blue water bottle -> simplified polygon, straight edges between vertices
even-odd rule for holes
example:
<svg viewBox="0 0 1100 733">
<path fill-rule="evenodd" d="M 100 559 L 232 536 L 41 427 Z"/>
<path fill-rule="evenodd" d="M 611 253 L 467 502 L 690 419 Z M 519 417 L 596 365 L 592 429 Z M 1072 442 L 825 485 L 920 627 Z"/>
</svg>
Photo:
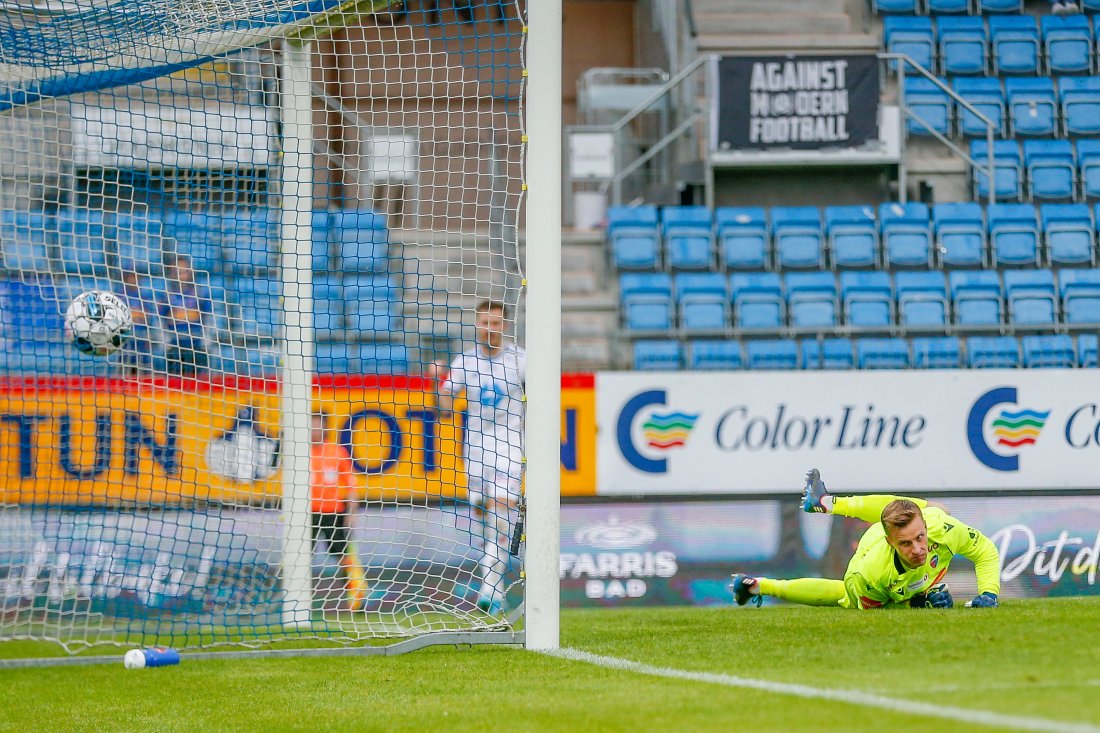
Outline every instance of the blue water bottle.
<svg viewBox="0 0 1100 733">
<path fill-rule="evenodd" d="M 179 664 L 180 658 L 179 652 L 173 649 L 160 647 L 147 649 L 142 650 L 145 661 L 145 667 L 149 668 L 174 665 Z"/>
</svg>

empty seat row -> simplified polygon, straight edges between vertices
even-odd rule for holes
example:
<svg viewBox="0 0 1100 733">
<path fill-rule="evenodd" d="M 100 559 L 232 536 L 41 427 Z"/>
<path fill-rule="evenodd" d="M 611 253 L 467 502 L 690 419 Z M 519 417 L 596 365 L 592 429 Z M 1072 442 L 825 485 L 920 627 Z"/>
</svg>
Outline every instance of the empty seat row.
<svg viewBox="0 0 1100 733">
<path fill-rule="evenodd" d="M 873 13 L 882 14 L 891 14 L 896 13 L 913 15 L 970 14 L 1021 13 L 1024 7 L 1024 0 L 871 0 Z M 1100 0 L 1082 0 L 1082 8 L 1089 12 L 1100 12 Z"/>
<path fill-rule="evenodd" d="M 958 270 L 945 274 L 937 271 L 902 271 L 891 275 L 882 271 L 829 273 L 788 273 L 784 278 L 775 273 L 680 274 L 674 280 L 664 273 L 623 275 L 620 280 L 623 326 L 630 331 L 669 331 L 677 327 L 688 332 L 720 332 L 732 328 L 745 330 L 828 329 L 842 325 L 886 331 L 896 328 L 942 330 L 949 325 L 965 328 L 999 328 L 1006 325 L 1030 327 L 1100 324 L 1100 269 L 1063 269 L 1056 274 L 1048 269 L 1022 269 L 999 272 L 988 270 Z"/>
<path fill-rule="evenodd" d="M 994 140 L 992 151 L 994 189 L 995 199 L 1003 201 L 1017 201 L 1025 199 L 1035 201 L 1054 201 L 1093 200 L 1100 197 L 1100 140 L 1081 139 L 1072 144 L 1066 140 L 1028 139 L 1019 144 L 1011 140 Z M 969 151 L 973 164 L 970 171 L 972 189 L 975 196 L 988 197 L 990 150 L 987 140 L 975 140 L 971 144 Z"/>
<path fill-rule="evenodd" d="M 987 21 L 980 17 L 942 17 L 933 22 L 930 18 L 891 17 L 885 19 L 883 46 L 886 52 L 904 54 L 928 71 L 947 75 L 1072 74 L 1087 74 L 1094 69 L 1098 36 L 1086 16 L 1044 16 L 1039 19 L 1026 15 L 991 16 Z M 906 70 L 912 73 L 916 70 L 906 64 Z"/>
<path fill-rule="evenodd" d="M 634 368 L 638 370 L 796 370 L 1000 368 L 1096 368 L 1098 336 L 1092 334 L 1058 335 L 1002 336 L 973 336 L 963 340 L 953 336 L 902 338 L 825 339 L 821 340 L 767 339 L 741 342 L 733 341 L 692 340 L 686 344 L 674 339 L 647 339 L 634 342 Z"/>
</svg>

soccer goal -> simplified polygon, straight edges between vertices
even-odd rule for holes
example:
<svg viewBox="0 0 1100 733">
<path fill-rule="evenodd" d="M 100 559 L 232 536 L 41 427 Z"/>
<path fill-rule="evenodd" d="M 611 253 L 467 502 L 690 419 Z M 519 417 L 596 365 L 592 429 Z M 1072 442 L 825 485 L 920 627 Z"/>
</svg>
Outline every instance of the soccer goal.
<svg viewBox="0 0 1100 733">
<path fill-rule="evenodd" d="M 41 663 L 47 641 L 61 646 L 69 663 L 120 658 L 122 648 L 163 646 L 200 654 L 388 654 L 438 643 L 507 643 L 543 649 L 557 646 L 560 327 L 560 2 L 262 0 L 0 0 L 0 464 L 0 665 Z M 117 337 L 97 354 L 82 353 L 65 327 L 66 312 L 96 318 L 93 290 L 123 300 L 132 322 L 119 326 L 123 306 L 113 307 Z"/>
</svg>

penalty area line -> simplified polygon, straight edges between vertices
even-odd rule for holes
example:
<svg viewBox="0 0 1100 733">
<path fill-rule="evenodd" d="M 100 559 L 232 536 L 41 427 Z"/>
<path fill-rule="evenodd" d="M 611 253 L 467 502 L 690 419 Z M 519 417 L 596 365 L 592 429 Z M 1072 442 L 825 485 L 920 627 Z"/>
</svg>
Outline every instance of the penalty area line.
<svg viewBox="0 0 1100 733">
<path fill-rule="evenodd" d="M 1046 733 L 1100 733 L 1100 727 L 1085 723 L 1076 723 L 1013 715 L 941 705 L 891 697 L 850 689 L 822 688 L 743 677 L 720 673 L 699 672 L 667 667 L 660 667 L 615 657 L 599 655 L 576 649 L 564 648 L 544 653 L 558 658 L 586 663 L 606 668 L 651 676 L 707 683 L 793 696 L 808 699 L 818 699 L 972 724 Z"/>
</svg>

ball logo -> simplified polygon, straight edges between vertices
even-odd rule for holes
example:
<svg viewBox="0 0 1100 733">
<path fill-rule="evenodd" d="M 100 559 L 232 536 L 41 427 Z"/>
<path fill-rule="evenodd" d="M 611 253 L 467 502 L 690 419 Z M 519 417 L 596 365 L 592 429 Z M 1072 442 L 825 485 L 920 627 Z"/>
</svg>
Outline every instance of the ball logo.
<svg viewBox="0 0 1100 733">
<path fill-rule="evenodd" d="M 667 473 L 667 458 L 652 458 L 643 454 L 635 443 L 633 432 L 635 420 L 644 409 L 653 406 L 666 406 L 667 392 L 658 389 L 642 392 L 629 399 L 619 413 L 616 428 L 616 435 L 619 448 L 625 460 L 636 469 L 649 473 Z M 664 452 L 674 448 L 684 447 L 701 413 L 692 414 L 676 411 L 664 412 L 651 412 L 642 424 L 642 436 L 648 449 Z"/>
<path fill-rule="evenodd" d="M 972 453 L 982 464 L 996 471 L 1011 472 L 1019 470 L 1019 455 L 1004 455 L 994 451 L 986 434 L 986 418 L 1002 405 L 1017 405 L 1017 390 L 1012 387 L 998 387 L 987 392 L 976 400 L 969 414 L 967 424 L 967 439 Z M 1016 449 L 1035 444 L 1050 414 L 1050 410 L 1042 411 L 1027 408 L 1015 409 L 1005 407 L 999 410 L 990 425 L 990 438 L 997 447 Z"/>
</svg>

